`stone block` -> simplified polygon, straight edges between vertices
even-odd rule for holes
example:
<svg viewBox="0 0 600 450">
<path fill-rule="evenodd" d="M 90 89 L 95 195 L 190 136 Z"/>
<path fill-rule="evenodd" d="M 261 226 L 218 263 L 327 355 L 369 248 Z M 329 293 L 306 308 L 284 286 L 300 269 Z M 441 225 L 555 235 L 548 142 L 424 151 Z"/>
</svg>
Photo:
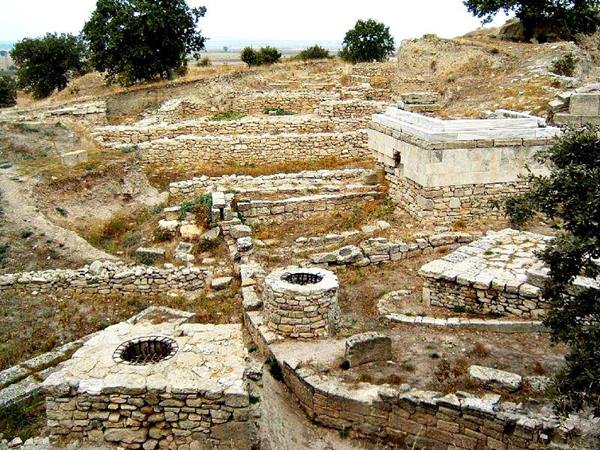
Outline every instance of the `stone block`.
<svg viewBox="0 0 600 450">
<path fill-rule="evenodd" d="M 83 150 L 78 151 L 70 152 L 60 155 L 61 162 L 64 166 L 68 167 L 72 167 L 84 162 L 87 161 L 87 151 Z"/>
<path fill-rule="evenodd" d="M 370 332 L 353 336 L 346 340 L 345 347 L 345 360 L 350 367 L 354 367 L 371 362 L 380 361 L 387 361 L 392 359 L 391 342 L 391 337 L 378 333 Z"/>
<path fill-rule="evenodd" d="M 600 115 L 600 93 L 576 93 L 571 96 L 569 112 L 573 115 L 584 116 L 596 116 Z"/>
</svg>

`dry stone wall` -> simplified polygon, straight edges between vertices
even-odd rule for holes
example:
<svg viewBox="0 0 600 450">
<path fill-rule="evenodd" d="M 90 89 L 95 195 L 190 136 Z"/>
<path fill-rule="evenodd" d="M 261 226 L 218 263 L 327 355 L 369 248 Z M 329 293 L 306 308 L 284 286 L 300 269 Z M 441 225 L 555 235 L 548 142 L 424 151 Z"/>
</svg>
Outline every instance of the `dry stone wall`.
<svg viewBox="0 0 600 450">
<path fill-rule="evenodd" d="M 108 126 L 96 129 L 93 134 L 96 139 L 106 145 L 121 144 L 134 144 L 161 139 L 168 139 L 186 135 L 208 136 L 223 135 L 261 134 L 319 133 L 352 131 L 366 127 L 366 120 L 325 118 L 312 115 L 280 116 L 248 117 L 233 121 L 217 121 L 206 118 L 176 123 L 169 123 L 147 124 L 143 121 L 134 125 Z"/>
<path fill-rule="evenodd" d="M 246 223 L 253 225 L 275 223 L 279 224 L 309 217 L 315 215 L 321 214 L 328 211 L 332 212 L 349 208 L 357 205 L 360 201 L 369 202 L 380 196 L 380 192 L 375 191 L 369 192 L 362 192 L 339 194 L 328 194 L 294 197 L 281 200 L 275 200 L 271 201 L 265 200 L 241 201 L 238 204 L 238 211 L 240 216 Z"/>
<path fill-rule="evenodd" d="M 66 269 L 12 274 L 0 276 L 0 291 L 9 293 L 18 292 L 71 292 L 87 294 L 103 294 L 126 293 L 159 294 L 171 289 L 179 289 L 189 291 L 194 291 L 204 288 L 206 280 L 211 274 L 205 269 L 195 267 L 185 268 L 164 268 L 141 266 L 129 266 L 121 264 L 96 262 L 77 270 Z"/>
<path fill-rule="evenodd" d="M 315 110 L 316 114 L 323 117 L 343 119 L 360 118 L 370 117 L 372 115 L 383 111 L 389 104 L 389 102 L 381 101 L 376 101 L 356 99 L 351 99 L 347 100 L 331 100 L 321 102 Z"/>
<path fill-rule="evenodd" d="M 364 159 L 370 157 L 367 145 L 367 131 L 360 131 L 337 133 L 287 134 L 272 135 L 206 136 L 183 136 L 172 139 L 162 139 L 139 144 L 137 148 L 142 163 L 168 165 L 209 163 L 247 165 L 263 164 L 267 161 L 273 163 L 307 161 L 331 158 L 352 159 Z"/>
</svg>

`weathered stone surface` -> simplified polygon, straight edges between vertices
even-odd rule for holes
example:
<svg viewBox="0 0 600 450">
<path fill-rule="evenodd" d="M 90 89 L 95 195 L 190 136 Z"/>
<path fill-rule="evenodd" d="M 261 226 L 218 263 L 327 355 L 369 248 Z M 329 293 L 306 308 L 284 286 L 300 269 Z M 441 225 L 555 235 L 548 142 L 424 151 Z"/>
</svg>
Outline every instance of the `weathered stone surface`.
<svg viewBox="0 0 600 450">
<path fill-rule="evenodd" d="M 211 287 L 215 290 L 222 290 L 226 289 L 230 286 L 233 279 L 232 277 L 220 277 L 212 280 Z"/>
<path fill-rule="evenodd" d="M 251 236 L 252 232 L 252 230 L 249 226 L 245 225 L 236 225 L 232 227 L 231 226 L 230 233 L 232 238 L 236 239 Z"/>
<path fill-rule="evenodd" d="M 522 382 L 522 378 L 520 375 L 487 367 L 474 365 L 469 367 L 469 376 L 475 380 L 480 382 L 489 388 L 502 391 L 514 392 L 520 388 Z"/>
<path fill-rule="evenodd" d="M 61 154 L 60 157 L 61 161 L 64 166 L 71 167 L 82 163 L 87 161 L 87 151 L 83 150 L 71 152 Z"/>
<path fill-rule="evenodd" d="M 364 364 L 377 361 L 388 361 L 392 359 L 391 342 L 391 338 L 380 333 L 370 332 L 352 336 L 347 339 L 345 345 L 345 360 L 352 368 Z"/>
</svg>

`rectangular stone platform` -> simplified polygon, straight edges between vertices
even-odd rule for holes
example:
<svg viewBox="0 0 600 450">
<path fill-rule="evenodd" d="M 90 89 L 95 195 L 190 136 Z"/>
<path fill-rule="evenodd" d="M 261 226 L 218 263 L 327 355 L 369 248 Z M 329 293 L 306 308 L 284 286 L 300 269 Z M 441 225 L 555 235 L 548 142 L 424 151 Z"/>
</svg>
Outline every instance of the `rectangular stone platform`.
<svg viewBox="0 0 600 450">
<path fill-rule="evenodd" d="M 552 237 L 507 229 L 497 233 L 490 233 L 481 239 L 458 249 L 454 252 L 423 266 L 419 272 L 425 279 L 423 291 L 424 301 L 432 305 L 453 309 L 470 309 L 477 312 L 522 316 L 537 319 L 541 317 L 549 306 L 541 297 L 541 289 L 529 282 L 528 271 L 539 262 L 535 253 L 543 250 Z"/>
<path fill-rule="evenodd" d="M 527 166 L 536 174 L 547 174 L 547 169 L 535 161 L 534 156 L 538 151 L 547 148 L 560 130 L 546 125 L 544 120 L 536 117 L 505 111 L 496 112 L 499 118 L 485 119 L 441 120 L 391 107 L 383 114 L 374 115 L 369 133 L 369 147 L 386 172 L 386 176 L 390 184 L 390 193 L 396 204 L 417 219 L 434 224 L 451 223 L 459 219 L 469 219 L 485 216 L 498 216 L 502 213 L 493 207 L 493 201 L 521 191 L 526 187 L 520 177 L 527 174 Z"/>
</svg>

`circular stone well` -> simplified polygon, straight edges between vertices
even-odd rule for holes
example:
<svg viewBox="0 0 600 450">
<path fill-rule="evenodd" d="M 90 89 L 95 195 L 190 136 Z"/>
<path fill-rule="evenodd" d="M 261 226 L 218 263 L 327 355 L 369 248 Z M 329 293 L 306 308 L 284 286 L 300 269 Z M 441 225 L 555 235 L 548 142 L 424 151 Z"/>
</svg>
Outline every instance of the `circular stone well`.
<svg viewBox="0 0 600 450">
<path fill-rule="evenodd" d="M 338 302 L 338 294 L 339 282 L 337 277 L 332 271 L 316 268 L 304 268 L 291 267 L 275 270 L 266 278 L 263 294 L 265 305 L 266 322 L 269 329 L 278 334 L 292 338 L 307 339 L 325 337 L 334 333 L 339 323 L 340 313 Z"/>
<path fill-rule="evenodd" d="M 114 352 L 113 359 L 118 363 L 124 363 L 132 365 L 145 365 L 154 364 L 171 358 L 178 352 L 178 345 L 174 340 L 166 337 L 147 337 L 130 340 L 122 343 Z"/>
</svg>

